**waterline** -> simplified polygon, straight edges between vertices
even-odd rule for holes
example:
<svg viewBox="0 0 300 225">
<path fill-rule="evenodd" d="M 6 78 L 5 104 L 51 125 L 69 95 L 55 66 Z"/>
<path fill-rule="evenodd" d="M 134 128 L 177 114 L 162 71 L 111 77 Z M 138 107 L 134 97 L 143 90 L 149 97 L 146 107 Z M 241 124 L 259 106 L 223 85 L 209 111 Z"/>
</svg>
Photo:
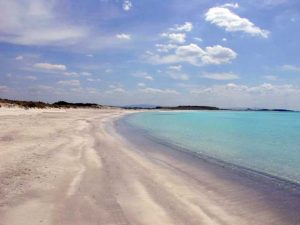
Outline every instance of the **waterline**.
<svg viewBox="0 0 300 225">
<path fill-rule="evenodd" d="M 257 171 L 298 183 L 300 183 L 300 113 L 258 112 L 231 112 L 227 111 L 217 112 L 194 112 L 150 112 L 134 114 L 126 119 L 128 123 L 146 131 L 151 135 L 183 148 L 188 149 L 193 152 Z"/>
</svg>

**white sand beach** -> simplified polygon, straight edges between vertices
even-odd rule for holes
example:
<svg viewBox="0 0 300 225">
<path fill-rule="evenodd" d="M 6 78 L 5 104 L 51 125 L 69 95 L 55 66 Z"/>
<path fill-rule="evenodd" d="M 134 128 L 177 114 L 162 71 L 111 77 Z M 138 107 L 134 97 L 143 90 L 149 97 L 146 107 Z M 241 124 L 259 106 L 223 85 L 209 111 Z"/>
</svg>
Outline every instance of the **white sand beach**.
<svg viewBox="0 0 300 225">
<path fill-rule="evenodd" d="M 190 224 L 219 225 L 223 224 L 232 225 L 273 225 L 296 224 L 300 221 L 295 212 L 289 210 L 297 205 L 294 200 L 289 201 L 288 197 L 277 207 L 273 206 L 281 201 L 276 196 L 279 192 L 272 192 L 269 197 L 246 182 L 237 183 L 235 175 L 230 178 L 219 175 L 223 172 L 210 171 L 205 167 L 197 166 L 195 162 L 189 163 L 177 156 L 173 156 L 157 151 L 147 151 L 147 146 L 140 145 L 136 146 L 117 133 L 113 124 L 115 120 L 132 111 L 113 109 L 24 110 L 18 108 L 10 109 L 0 108 L 0 225 L 96 225 L 125 224 L 148 225 Z"/>
</svg>

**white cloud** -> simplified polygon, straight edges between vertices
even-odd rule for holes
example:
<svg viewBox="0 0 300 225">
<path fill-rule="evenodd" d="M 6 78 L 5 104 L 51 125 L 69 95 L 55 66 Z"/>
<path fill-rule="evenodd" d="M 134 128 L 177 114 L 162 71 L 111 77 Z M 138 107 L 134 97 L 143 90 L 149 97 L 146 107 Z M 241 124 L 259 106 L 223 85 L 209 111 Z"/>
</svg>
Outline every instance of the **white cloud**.
<svg viewBox="0 0 300 225">
<path fill-rule="evenodd" d="M 210 47 L 206 47 L 206 55 L 204 55 L 202 61 L 203 59 L 204 64 L 224 64 L 228 63 L 232 60 L 236 58 L 237 54 L 232 50 L 229 48 L 224 47 L 219 45 L 217 45 Z"/>
<path fill-rule="evenodd" d="M 153 81 L 155 79 L 153 77 L 148 75 L 148 76 L 143 77 L 148 80 Z"/>
<path fill-rule="evenodd" d="M 238 97 L 239 95 L 238 93 L 243 94 L 250 95 L 248 96 L 260 95 L 275 94 L 275 95 L 279 94 L 296 93 L 300 94 L 300 89 L 297 88 L 291 85 L 275 85 L 268 83 L 264 83 L 256 86 L 238 85 L 240 84 L 231 83 L 227 83 L 229 84 L 221 85 L 214 85 L 210 87 L 194 89 L 190 91 L 193 94 L 214 94 L 225 95 L 229 93 L 233 94 L 234 92 Z"/>
<path fill-rule="evenodd" d="M 290 65 L 286 64 L 286 65 L 281 66 L 281 69 L 285 71 L 300 72 L 300 67 L 294 66 L 295 65 Z"/>
<path fill-rule="evenodd" d="M 168 67 L 170 70 L 181 71 L 182 67 L 182 65 L 173 65 L 175 66 L 170 66 Z"/>
<path fill-rule="evenodd" d="M 202 77 L 209 79 L 218 80 L 232 80 L 239 79 L 239 75 L 232 73 L 205 73 L 201 75 L 203 76 Z"/>
<path fill-rule="evenodd" d="M 271 75 L 267 75 L 263 77 L 266 79 L 272 81 L 276 81 L 278 79 L 277 76 Z"/>
<path fill-rule="evenodd" d="M 203 42 L 203 39 L 199 37 L 194 37 L 194 40 L 198 42 Z"/>
<path fill-rule="evenodd" d="M 91 57 L 91 58 L 95 56 L 92 54 L 86 54 L 87 57 Z"/>
<path fill-rule="evenodd" d="M 183 43 L 185 42 L 186 34 L 184 33 L 162 33 L 161 36 L 164 37 L 168 38 L 170 42 L 177 43 Z"/>
<path fill-rule="evenodd" d="M 117 34 L 116 37 L 117 39 L 124 40 L 130 40 L 131 39 L 131 35 L 130 34 L 120 33 L 122 34 Z"/>
<path fill-rule="evenodd" d="M 81 72 L 80 74 L 83 76 L 92 76 L 92 73 L 88 72 Z"/>
<path fill-rule="evenodd" d="M 87 78 L 87 81 L 92 82 L 100 82 L 102 80 L 98 78 L 98 79 L 91 78 Z"/>
<path fill-rule="evenodd" d="M 205 19 L 209 22 L 216 25 L 217 26 L 225 29 L 226 31 L 231 32 L 242 31 L 249 34 L 253 36 L 259 36 L 264 38 L 268 38 L 269 32 L 260 28 L 246 18 L 243 18 L 231 11 L 227 8 L 223 7 L 214 7 L 209 9 L 205 15 Z"/>
<path fill-rule="evenodd" d="M 246 90 L 250 93 L 264 93 L 272 91 L 276 91 L 276 86 L 273 85 L 269 83 L 264 83 L 259 86 L 250 87 Z"/>
<path fill-rule="evenodd" d="M 189 76 L 187 74 L 179 73 L 170 72 L 168 73 L 171 78 L 175 80 L 180 80 L 184 81 L 189 80 Z"/>
<path fill-rule="evenodd" d="M 237 3 L 227 3 L 222 5 L 219 7 L 232 8 L 239 8 L 239 4 Z"/>
<path fill-rule="evenodd" d="M 58 81 L 57 84 L 65 86 L 80 86 L 80 81 L 78 80 L 60 80 L 62 81 Z"/>
<path fill-rule="evenodd" d="M 133 7 L 131 6 L 133 6 L 131 1 L 129 0 L 124 0 L 122 7 L 123 7 L 123 10 L 128 11 Z"/>
<path fill-rule="evenodd" d="M 200 48 L 197 44 L 191 44 L 187 45 L 176 47 L 174 54 L 164 55 L 159 55 L 155 54 L 147 56 L 150 63 L 157 64 L 173 64 L 183 62 L 189 63 L 196 66 L 200 66 L 206 64 L 225 64 L 230 62 L 237 57 L 237 53 L 232 50 L 233 49 L 228 48 L 218 45 L 206 47 L 205 49 Z"/>
<path fill-rule="evenodd" d="M 135 72 L 137 73 L 133 73 L 132 76 L 139 78 L 141 78 L 151 81 L 155 80 L 154 79 L 154 78 L 146 72 Z"/>
<path fill-rule="evenodd" d="M 177 48 L 178 46 L 174 44 L 170 44 L 171 43 L 167 44 L 157 44 L 155 45 L 157 49 L 155 49 L 159 52 L 168 52 L 173 49 Z"/>
<path fill-rule="evenodd" d="M 138 83 L 137 86 L 140 87 L 145 87 L 146 86 L 145 83 Z"/>
<path fill-rule="evenodd" d="M 62 71 L 66 71 L 67 67 L 65 65 L 59 64 L 42 63 L 36 63 L 35 65 L 34 63 L 34 67 L 38 69 L 49 70 Z"/>
<path fill-rule="evenodd" d="M 175 80 L 180 80 L 185 81 L 189 80 L 189 76 L 187 74 L 181 73 L 182 67 L 182 65 L 173 65 L 168 67 L 169 71 L 167 72 L 170 77 L 171 78 Z"/>
<path fill-rule="evenodd" d="M 117 85 L 112 84 L 108 86 L 110 87 L 108 88 L 111 88 L 112 89 L 117 87 Z"/>
<path fill-rule="evenodd" d="M 182 32 L 188 32 L 192 31 L 193 27 L 193 24 L 190 22 L 185 22 L 184 24 L 180 25 L 175 25 L 175 27 L 174 28 L 170 28 L 171 31 Z"/>
<path fill-rule="evenodd" d="M 112 88 L 111 90 L 104 92 L 107 94 L 122 94 L 126 93 L 126 90 L 124 88 L 120 87 L 115 87 L 117 88 Z"/>
<path fill-rule="evenodd" d="M 23 60 L 24 58 L 24 57 L 20 55 L 21 56 L 18 56 L 14 59 L 17 60 Z"/>
<path fill-rule="evenodd" d="M 222 41 L 225 42 L 227 41 L 227 38 L 222 38 Z"/>
<path fill-rule="evenodd" d="M 166 89 L 150 88 L 143 88 L 145 89 L 140 89 L 140 91 L 141 91 L 148 94 L 177 94 L 179 93 L 175 90 L 170 89 Z"/>
<path fill-rule="evenodd" d="M 63 75 L 68 76 L 72 76 L 75 77 L 80 75 L 76 72 L 64 72 Z"/>
<path fill-rule="evenodd" d="M 99 91 L 97 89 L 93 88 L 86 88 L 86 90 L 87 90 L 89 94 L 91 94 L 96 95 L 94 94 L 99 94 Z"/>
<path fill-rule="evenodd" d="M 190 92 L 195 102 L 200 101 L 202 104 L 215 105 L 223 107 L 247 107 L 270 108 L 300 108 L 299 102 L 300 92 L 299 88 L 289 84 L 277 85 L 266 83 L 261 84 L 253 86 L 249 86 L 240 84 L 229 83 L 224 85 L 215 85 L 207 87 L 203 87 L 193 88 Z"/>
<path fill-rule="evenodd" d="M 6 42 L 14 44 L 27 45 L 55 45 L 59 46 L 72 45 L 80 39 L 86 36 L 88 32 L 86 28 L 71 24 L 66 21 L 64 21 L 62 15 L 56 15 L 55 4 L 58 1 L 52 1 L 42 0 L 38 1 L 32 0 L 26 1 L 0 1 L 0 26 L 0 42 Z"/>
</svg>

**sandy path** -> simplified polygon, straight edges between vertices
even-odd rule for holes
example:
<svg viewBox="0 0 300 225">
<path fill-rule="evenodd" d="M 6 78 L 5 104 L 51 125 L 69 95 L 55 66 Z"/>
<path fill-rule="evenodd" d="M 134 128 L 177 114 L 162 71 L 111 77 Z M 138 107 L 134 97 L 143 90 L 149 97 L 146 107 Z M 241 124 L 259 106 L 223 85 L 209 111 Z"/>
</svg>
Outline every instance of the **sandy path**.
<svg viewBox="0 0 300 225">
<path fill-rule="evenodd" d="M 0 225 L 26 225 L 51 224 L 55 225 L 144 224 L 166 225 L 171 224 L 206 224 L 210 225 L 227 224 L 248 224 L 277 225 L 290 224 L 286 218 L 270 208 L 264 201 L 260 193 L 242 186 L 232 185 L 230 181 L 225 179 L 221 180 L 214 173 L 210 174 L 175 160 L 157 152 L 146 152 L 132 146 L 114 132 L 112 124 L 114 120 L 126 112 L 118 110 L 68 110 L 64 112 L 60 112 L 0 114 Z M 251 196 L 251 201 L 245 200 L 244 196 Z"/>
</svg>

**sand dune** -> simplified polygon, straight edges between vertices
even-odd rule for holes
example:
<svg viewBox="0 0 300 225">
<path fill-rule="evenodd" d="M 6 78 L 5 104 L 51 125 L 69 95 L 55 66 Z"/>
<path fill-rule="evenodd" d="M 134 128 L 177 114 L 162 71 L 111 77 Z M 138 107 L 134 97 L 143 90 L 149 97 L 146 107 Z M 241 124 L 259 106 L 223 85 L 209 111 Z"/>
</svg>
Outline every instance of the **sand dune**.
<svg viewBox="0 0 300 225">
<path fill-rule="evenodd" d="M 116 132 L 113 123 L 119 117 L 130 112 L 116 109 L 98 110 L 92 110 L 70 109 L 62 111 L 28 111 L 17 109 L 10 113 L 6 110 L 2 110 L 0 126 L 0 225 L 25 225 L 49 224 L 54 225 L 145 224 L 154 225 L 181 224 L 206 224 L 210 225 L 229 224 L 244 225 L 248 224 L 263 225 L 270 224 L 274 225 L 295 224 L 300 221 L 295 215 L 283 210 L 284 204 L 278 207 L 273 207 L 270 200 L 261 192 L 246 183 L 240 184 L 234 181 L 235 177 L 228 179 L 220 176 L 220 173 L 205 168 L 162 152 L 149 149 L 142 145 L 133 145 Z"/>
</svg>

